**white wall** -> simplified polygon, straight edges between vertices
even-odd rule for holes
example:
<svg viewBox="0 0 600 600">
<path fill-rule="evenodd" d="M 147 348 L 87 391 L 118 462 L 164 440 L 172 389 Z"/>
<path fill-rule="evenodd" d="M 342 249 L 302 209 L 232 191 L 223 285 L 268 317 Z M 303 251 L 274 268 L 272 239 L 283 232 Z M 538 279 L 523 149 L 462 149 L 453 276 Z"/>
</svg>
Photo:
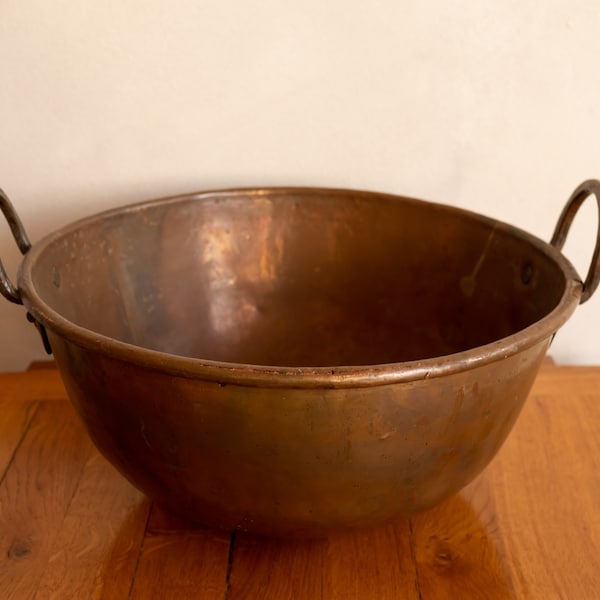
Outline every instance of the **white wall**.
<svg viewBox="0 0 600 600">
<path fill-rule="evenodd" d="M 566 197 L 580 181 L 600 174 L 600 5 L 594 0 L 415 1 L 269 0 L 250 2 L 219 0 L 102 0 L 5 0 L 0 6 L 0 184 L 12 198 L 33 240 L 75 218 L 109 207 L 167 194 L 221 186 L 291 184 L 355 187 L 401 193 L 463 206 L 508 221 L 548 240 Z M 600 363 L 600 293 L 578 311 L 553 342 L 552 353 L 559 362 Z M 0 370 L 21 369 L 31 360 L 43 356 L 36 332 L 25 320 L 24 310 L 0 300 Z M 595 207 L 589 201 L 565 251 L 581 271 L 587 268 L 596 226 Z M 19 256 L 3 222 L 0 226 L 0 256 L 14 275 Z"/>
</svg>

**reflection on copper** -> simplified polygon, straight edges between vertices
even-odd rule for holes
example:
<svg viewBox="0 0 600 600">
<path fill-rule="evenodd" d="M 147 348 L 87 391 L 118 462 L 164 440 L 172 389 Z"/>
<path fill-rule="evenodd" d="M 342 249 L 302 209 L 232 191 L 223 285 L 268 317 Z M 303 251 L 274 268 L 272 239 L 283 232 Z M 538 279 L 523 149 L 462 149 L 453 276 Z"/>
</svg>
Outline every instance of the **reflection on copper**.
<svg viewBox="0 0 600 600">
<path fill-rule="evenodd" d="M 259 313 L 257 306 L 260 297 L 276 282 L 283 255 L 283 239 L 273 222 L 273 204 L 268 198 L 257 202 L 259 215 L 251 224 L 251 231 L 246 222 L 238 220 L 229 213 L 215 215 L 209 226 L 203 228 L 198 232 L 199 245 L 202 249 L 202 262 L 208 289 L 210 321 L 213 332 L 220 334 L 231 334 L 238 337 L 249 328 Z M 245 230 L 240 236 L 240 229 Z"/>
</svg>

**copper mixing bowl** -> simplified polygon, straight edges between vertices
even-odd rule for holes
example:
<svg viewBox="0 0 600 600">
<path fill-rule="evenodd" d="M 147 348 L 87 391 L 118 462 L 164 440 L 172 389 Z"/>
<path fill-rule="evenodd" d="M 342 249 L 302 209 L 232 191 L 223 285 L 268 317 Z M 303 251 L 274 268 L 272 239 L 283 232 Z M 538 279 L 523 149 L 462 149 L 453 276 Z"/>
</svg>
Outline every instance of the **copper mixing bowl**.
<svg viewBox="0 0 600 600">
<path fill-rule="evenodd" d="M 309 188 L 237 189 L 174 197 L 108 211 L 63 228 L 31 247 L 9 200 L 1 194 L 1 207 L 24 254 L 16 287 L 0 269 L 0 291 L 12 301 L 23 303 L 57 362 L 71 400 L 101 453 L 132 483 L 162 505 L 201 525 L 281 536 L 311 536 L 386 522 L 432 506 L 465 486 L 487 465 L 504 441 L 519 414 L 552 337 L 581 301 L 592 295 L 600 275 L 598 245 L 585 284 L 560 251 L 577 208 L 590 193 L 600 196 L 600 183 L 589 180 L 575 191 L 562 215 L 550 245 L 512 226 L 459 209 L 381 193 Z"/>
</svg>

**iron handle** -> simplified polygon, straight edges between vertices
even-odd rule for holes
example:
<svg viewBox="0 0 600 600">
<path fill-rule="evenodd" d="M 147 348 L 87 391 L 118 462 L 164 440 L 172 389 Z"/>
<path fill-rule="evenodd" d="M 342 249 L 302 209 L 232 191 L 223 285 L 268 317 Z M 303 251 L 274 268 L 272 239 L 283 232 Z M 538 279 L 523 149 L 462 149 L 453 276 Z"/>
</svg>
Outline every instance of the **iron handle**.
<svg viewBox="0 0 600 600">
<path fill-rule="evenodd" d="M 31 249 L 31 244 L 21 221 L 7 195 L 0 188 L 0 208 L 8 223 L 14 238 L 22 254 L 26 254 Z M 23 304 L 20 291 L 10 280 L 0 259 L 0 293 L 11 302 L 18 304 Z M 50 344 L 45 327 L 40 323 L 29 313 L 27 313 L 27 319 L 34 324 L 40 335 L 45 349 L 48 354 L 53 353 Z"/>
<path fill-rule="evenodd" d="M 6 194 L 0 188 L 0 208 L 8 223 L 14 238 L 22 254 L 27 253 L 31 247 L 31 244 L 23 226 L 12 204 Z M 0 293 L 10 301 L 19 304 L 23 304 L 19 290 L 10 280 L 0 259 Z"/>
<path fill-rule="evenodd" d="M 559 218 L 553 235 L 550 244 L 559 250 L 562 250 L 572 223 L 579 209 L 588 196 L 594 194 L 598 205 L 599 222 L 597 231 L 596 242 L 588 273 L 584 282 L 580 302 L 581 304 L 587 301 L 594 293 L 600 282 L 600 181 L 596 180 L 588 180 L 579 185 L 572 194 L 562 212 Z"/>
</svg>

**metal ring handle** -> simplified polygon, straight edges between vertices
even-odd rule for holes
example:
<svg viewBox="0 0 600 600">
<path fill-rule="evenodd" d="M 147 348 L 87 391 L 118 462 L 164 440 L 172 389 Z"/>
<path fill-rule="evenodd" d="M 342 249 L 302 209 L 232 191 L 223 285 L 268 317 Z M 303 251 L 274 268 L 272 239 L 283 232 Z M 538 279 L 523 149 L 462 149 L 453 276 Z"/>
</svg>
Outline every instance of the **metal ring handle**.
<svg viewBox="0 0 600 600">
<path fill-rule="evenodd" d="M 0 188 L 0 209 L 4 215 L 8 223 L 14 238 L 23 255 L 31 248 L 31 244 L 23 226 L 15 210 L 6 194 Z M 19 304 L 23 303 L 18 289 L 10 280 L 0 259 L 0 293 L 10 301 Z"/>
<path fill-rule="evenodd" d="M 567 203 L 560 216 L 550 243 L 559 250 L 562 250 L 572 223 L 579 209 L 588 196 L 594 193 L 598 206 L 599 221 L 595 247 L 587 276 L 583 284 L 582 294 L 580 300 L 580 304 L 586 302 L 593 294 L 600 282 L 600 181 L 596 180 L 588 180 L 579 185 L 572 194 Z"/>
</svg>

